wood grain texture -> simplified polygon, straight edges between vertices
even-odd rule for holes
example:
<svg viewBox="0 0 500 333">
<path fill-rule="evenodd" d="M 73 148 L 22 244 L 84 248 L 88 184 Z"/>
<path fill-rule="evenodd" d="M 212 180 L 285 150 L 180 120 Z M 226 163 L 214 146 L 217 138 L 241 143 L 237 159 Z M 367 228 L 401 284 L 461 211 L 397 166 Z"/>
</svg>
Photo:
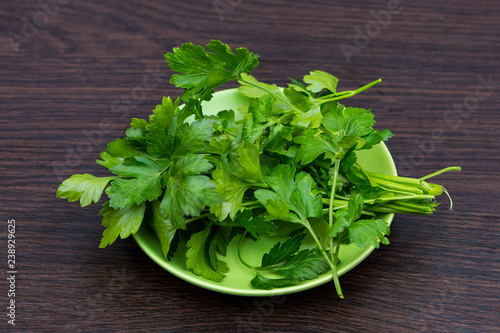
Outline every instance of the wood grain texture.
<svg viewBox="0 0 500 333">
<path fill-rule="evenodd" d="M 414 331 L 495 332 L 500 326 L 499 253 L 500 151 L 499 147 L 500 63 L 500 6 L 497 1 L 477 0 L 400 1 L 401 10 L 348 61 L 338 45 L 345 43 L 354 46 L 355 27 L 362 29 L 374 19 L 371 12 L 387 9 L 389 1 L 263 1 L 219 1 L 234 6 L 219 17 L 212 1 L 105 1 L 61 0 L 56 13 L 15 51 L 7 36 L 12 33 L 22 36 L 25 19 L 32 21 L 41 8 L 37 1 L 3 1 L 0 5 L 0 113 L 0 210 L 3 222 L 0 232 L 1 249 L 6 249 L 7 219 L 16 219 L 17 255 L 16 327 L 9 327 L 3 310 L 0 331 L 39 332 L 234 332 L 238 331 L 315 332 L 410 332 Z M 297 78 L 316 68 L 337 74 L 343 88 L 352 88 L 381 77 L 384 83 L 350 100 L 349 104 L 374 109 L 378 128 L 390 128 L 396 135 L 388 144 L 402 175 L 420 176 L 449 165 L 462 165 L 463 173 L 441 175 L 438 180 L 453 194 L 456 209 L 450 213 L 444 206 L 432 217 L 396 216 L 392 229 L 390 245 L 374 252 L 360 265 L 340 279 L 347 299 L 339 300 L 331 284 L 275 300 L 222 295 L 190 285 L 157 267 L 130 238 L 102 250 L 97 248 L 102 231 L 97 205 L 83 209 L 54 197 L 59 181 L 75 173 L 106 174 L 94 161 L 109 141 L 122 136 L 131 117 L 145 118 L 164 95 L 178 96 L 180 92 L 168 85 L 171 72 L 163 61 L 163 54 L 184 42 L 205 43 L 212 37 L 235 46 L 244 46 L 261 55 L 261 64 L 254 73 L 260 80 L 285 84 L 289 76 Z M 152 72 L 158 85 L 145 90 L 127 112 L 113 112 L 112 103 L 139 91 Z M 3 272 L 0 287 L 3 309 L 6 305 L 8 286 Z M 89 134 L 101 124 L 112 125 L 99 135 Z M 480 88 L 478 104 L 473 104 L 476 89 L 489 80 L 488 89 Z"/>
</svg>

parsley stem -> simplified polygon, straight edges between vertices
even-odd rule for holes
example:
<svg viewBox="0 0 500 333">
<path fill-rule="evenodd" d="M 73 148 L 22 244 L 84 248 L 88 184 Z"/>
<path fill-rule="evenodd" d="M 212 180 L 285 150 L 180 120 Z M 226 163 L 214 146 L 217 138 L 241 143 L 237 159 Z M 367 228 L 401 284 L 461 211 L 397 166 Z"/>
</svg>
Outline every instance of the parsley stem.
<svg viewBox="0 0 500 333">
<path fill-rule="evenodd" d="M 341 289 L 340 282 L 336 271 L 337 259 L 340 243 L 340 239 L 338 239 L 337 247 L 334 255 L 333 251 L 333 237 L 330 237 L 331 261 L 332 274 L 335 287 L 338 294 L 340 298 L 344 298 L 343 293 Z M 336 159 L 334 163 L 334 171 L 333 176 L 331 193 L 330 197 L 328 214 L 329 216 L 329 228 L 331 229 L 333 226 L 333 207 L 334 203 L 338 171 L 339 173 L 340 160 Z"/>
<path fill-rule="evenodd" d="M 339 279 L 336 268 L 337 264 L 338 256 L 343 235 L 343 233 L 340 233 L 337 238 L 337 242 L 335 252 L 333 256 L 333 270 L 332 270 L 335 287 L 338 294 L 340 298 L 344 298 Z M 333 248 L 332 251 L 333 253 Z"/>
<path fill-rule="evenodd" d="M 263 206 L 263 205 L 259 203 L 258 203 L 254 205 L 250 205 L 244 207 L 247 209 L 249 209 L 262 208 Z"/>
<path fill-rule="evenodd" d="M 243 265 L 248 268 L 254 271 L 256 271 L 256 268 L 250 265 L 243 260 L 241 253 L 241 248 L 243 241 L 245 237 L 248 232 L 246 229 L 245 231 L 242 235 L 239 241 L 237 251 L 238 258 Z"/>
<path fill-rule="evenodd" d="M 448 167 L 435 172 L 420 178 L 419 180 L 422 181 L 436 176 L 448 171 L 461 171 L 461 167 L 457 166 L 451 166 L 453 167 Z"/>
<path fill-rule="evenodd" d="M 328 218 L 329 216 L 329 228 L 331 229 L 333 226 L 333 211 L 335 195 L 337 180 L 338 171 L 339 171 L 340 162 L 337 158 L 334 163 L 334 170 L 332 182 L 332 186 L 329 203 Z M 333 238 L 331 238 L 330 241 L 330 247 L 332 250 L 332 261 L 333 259 Z"/>
<path fill-rule="evenodd" d="M 372 87 L 381 82 L 383 81 L 380 77 L 379 79 L 372 82 L 355 90 L 350 91 L 346 91 L 335 94 L 333 97 L 319 101 L 319 104 L 315 106 L 317 106 L 329 102 L 336 101 L 354 96 Z"/>
<path fill-rule="evenodd" d="M 211 213 L 204 213 L 206 214 L 199 215 L 199 216 L 188 219 L 185 220 L 185 223 L 188 223 L 196 221 L 206 217 Z"/>
<path fill-rule="evenodd" d="M 337 292 L 340 298 L 344 298 L 340 285 L 336 270 L 336 264 L 332 263 L 331 259 L 327 254 L 324 248 L 317 237 L 317 236 L 312 228 L 309 223 L 305 223 L 307 224 L 303 224 L 308 230 L 321 252 L 323 256 L 326 260 L 332 271 L 333 279 L 335 286 Z"/>
<path fill-rule="evenodd" d="M 258 204 L 260 204 L 259 201 L 255 200 L 249 200 L 245 202 L 242 202 L 241 206 L 244 207 L 252 206 Z"/>
</svg>

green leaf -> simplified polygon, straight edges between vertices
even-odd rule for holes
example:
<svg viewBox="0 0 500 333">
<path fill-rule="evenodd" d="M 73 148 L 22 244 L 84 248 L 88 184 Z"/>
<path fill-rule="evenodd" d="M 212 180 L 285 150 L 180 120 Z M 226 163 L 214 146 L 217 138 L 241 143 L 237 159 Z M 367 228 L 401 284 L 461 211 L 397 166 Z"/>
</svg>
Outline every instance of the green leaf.
<svg viewBox="0 0 500 333">
<path fill-rule="evenodd" d="M 103 191 L 107 184 L 117 177 L 96 177 L 90 174 L 76 174 L 62 182 L 62 183 L 57 190 L 57 197 L 62 198 L 68 198 L 68 202 L 73 202 L 79 199 L 82 207 L 89 205 L 93 202 L 96 203 L 99 201 Z"/>
<path fill-rule="evenodd" d="M 120 208 L 129 207 L 135 204 L 140 204 L 146 200 L 151 201 L 155 200 L 161 195 L 162 189 L 161 175 L 168 166 L 168 160 L 161 160 L 157 161 L 150 158 L 137 156 L 138 157 L 130 157 L 125 159 L 123 164 L 114 167 L 110 170 L 122 178 L 113 180 L 112 185 L 106 191 L 110 199 L 110 206 L 114 208 Z"/>
<path fill-rule="evenodd" d="M 312 104 L 312 100 L 310 96 L 302 93 L 292 88 L 288 88 L 283 90 L 283 92 L 290 102 L 296 109 L 301 111 L 304 112 L 308 112 L 311 108 Z M 301 126 L 303 127 L 307 127 L 307 125 L 305 126 Z"/>
<path fill-rule="evenodd" d="M 245 143 L 241 143 L 238 148 L 237 152 L 238 156 L 238 162 L 239 166 L 237 170 L 236 176 L 249 182 L 263 182 L 262 176 L 262 172 L 260 164 L 260 152 L 258 146 L 250 142 Z"/>
<path fill-rule="evenodd" d="M 116 140 L 109 143 L 108 142 L 107 149 L 108 152 L 111 156 L 124 158 L 134 156 L 142 156 L 147 155 L 142 151 L 133 147 L 128 141 L 121 139 L 116 139 Z"/>
<path fill-rule="evenodd" d="M 295 220 L 293 215 L 289 215 L 290 217 L 289 221 L 294 222 L 298 222 L 304 225 L 308 225 L 307 217 L 320 217 L 322 214 L 322 207 L 321 197 L 318 192 L 314 181 L 311 176 L 303 172 L 300 173 L 294 177 L 296 169 L 292 166 L 284 164 L 280 164 L 265 179 L 266 182 L 274 191 L 264 190 L 258 190 L 254 192 L 255 197 L 265 207 L 269 214 L 275 217 L 279 216 L 283 217 L 288 216 L 282 202 L 288 205 L 289 210 L 294 211 L 301 219 Z"/>
<path fill-rule="evenodd" d="M 277 288 L 280 288 L 296 284 L 296 280 L 289 278 L 284 278 L 278 279 L 268 278 L 263 276 L 259 273 L 257 273 L 257 275 L 251 280 L 251 284 L 254 288 L 259 289 L 269 290 Z"/>
<path fill-rule="evenodd" d="M 148 133 L 147 146 L 146 150 L 149 155 L 156 158 L 169 158 L 171 157 L 174 144 L 174 139 L 168 132 L 163 129 L 157 128 L 151 128 Z"/>
<path fill-rule="evenodd" d="M 233 147 L 230 140 L 224 135 L 220 135 L 222 136 L 214 136 L 210 138 L 209 139 L 209 147 L 207 148 L 206 153 L 213 154 L 218 154 L 218 155 L 226 157 L 229 153 Z"/>
<path fill-rule="evenodd" d="M 269 136 L 262 142 L 261 149 L 281 154 L 286 154 L 285 148 L 292 139 L 293 128 L 291 127 L 282 125 L 279 121 L 275 126 L 272 127 Z"/>
<path fill-rule="evenodd" d="M 211 262 L 214 267 L 219 266 L 220 269 L 221 261 L 217 257 L 217 253 L 221 254 L 222 256 L 226 256 L 227 252 L 227 247 L 232 238 L 238 233 L 234 232 L 232 227 L 223 227 L 217 226 L 214 233 L 209 245 L 209 251 Z M 220 270 L 223 273 L 228 272 L 228 267 L 223 269 L 226 271 Z"/>
<path fill-rule="evenodd" d="M 360 248 L 364 248 L 367 246 L 371 245 L 377 248 L 379 248 L 381 242 L 386 245 L 389 245 L 389 240 L 384 236 L 390 234 L 390 229 L 386 221 L 378 219 L 373 219 L 369 220 L 359 220 L 357 221 L 349 227 L 349 239 Z"/>
<path fill-rule="evenodd" d="M 140 205 L 134 205 L 130 207 L 122 209 L 115 209 L 109 210 L 101 215 L 103 216 L 102 225 L 106 227 L 103 233 L 103 236 L 99 247 L 103 248 L 113 243 L 119 235 L 123 239 L 137 232 L 143 220 L 146 204 L 144 203 Z"/>
<path fill-rule="evenodd" d="M 146 144 L 147 138 L 145 134 L 145 130 L 142 128 L 137 128 L 131 127 L 126 130 L 126 139 L 128 143 L 137 149 L 143 150 L 145 148 Z M 142 126 L 145 121 L 140 119 L 134 118 L 131 124 L 133 125 Z"/>
<path fill-rule="evenodd" d="M 295 157 L 296 161 L 301 162 L 301 165 L 305 165 L 311 163 L 316 159 L 322 154 L 329 153 L 331 154 L 330 158 L 333 159 L 338 151 L 332 139 L 327 135 L 323 133 L 319 130 L 315 130 L 307 129 L 299 136 L 295 137 L 294 141 L 301 145 Z"/>
<path fill-rule="evenodd" d="M 334 213 L 335 219 L 335 223 L 334 221 L 333 225 L 328 233 L 328 236 L 335 238 L 336 237 L 344 232 L 350 225 L 350 219 L 348 215 L 348 213 L 346 209 L 341 209 Z"/>
<path fill-rule="evenodd" d="M 353 196 L 349 199 L 348 206 L 348 210 L 350 221 L 351 223 L 355 221 L 361 217 L 362 213 L 362 209 L 364 201 L 362 196 L 363 195 L 357 194 Z"/>
<path fill-rule="evenodd" d="M 261 268 L 265 268 L 282 264 L 291 259 L 294 254 L 300 249 L 301 243 L 304 238 L 307 235 L 303 233 L 299 233 L 286 241 L 282 244 L 279 242 L 275 244 L 271 250 L 263 255 Z"/>
<path fill-rule="evenodd" d="M 178 229 L 175 225 L 173 225 L 170 219 L 165 219 L 162 214 L 160 210 L 160 203 L 157 199 L 151 204 L 152 210 L 152 218 L 149 223 L 151 227 L 160 241 L 164 257 L 168 259 L 171 257 L 171 245 Z"/>
<path fill-rule="evenodd" d="M 311 249 L 299 251 L 301 243 L 305 236 L 304 232 L 294 236 L 283 244 L 277 243 L 268 253 L 264 254 L 262 261 L 262 265 L 259 269 L 279 274 L 285 276 L 285 278 L 272 279 L 262 276 L 259 272 L 251 282 L 254 287 L 260 289 L 278 288 L 299 283 L 305 280 L 317 278 L 320 275 L 325 273 L 329 270 L 329 266 L 319 249 Z"/>
<path fill-rule="evenodd" d="M 322 123 L 323 115 L 319 106 L 317 106 L 304 113 L 297 114 L 292 120 L 291 125 L 299 127 L 308 128 L 306 127 L 315 128 L 319 128 Z"/>
<path fill-rule="evenodd" d="M 330 229 L 328 222 L 325 220 L 324 216 L 317 218 L 310 218 L 308 219 L 312 229 L 322 247 L 327 249 L 328 245 L 328 233 Z M 302 243 L 306 247 L 310 246 L 314 247 L 318 246 L 315 240 L 312 236 L 311 233 L 308 233 Z"/>
<path fill-rule="evenodd" d="M 328 73 L 322 71 L 316 70 L 312 70 L 314 71 L 310 71 L 309 75 L 305 75 L 303 81 L 310 85 L 305 88 L 313 93 L 317 93 L 325 89 L 331 92 L 336 93 L 337 83 L 338 85 L 338 79 L 332 75 Z"/>
<path fill-rule="evenodd" d="M 150 117 L 149 124 L 145 126 L 147 130 L 150 131 L 155 128 L 159 129 L 166 130 L 170 127 L 174 119 L 174 115 L 178 113 L 178 107 L 180 103 L 180 99 L 178 98 L 174 101 L 169 97 L 163 97 L 161 105 L 157 105 Z"/>
<path fill-rule="evenodd" d="M 96 163 L 105 167 L 110 170 L 112 168 L 123 163 L 124 159 L 123 157 L 118 157 L 112 156 L 109 152 L 105 151 L 104 151 L 100 153 L 101 160 L 96 159 Z"/>
<path fill-rule="evenodd" d="M 339 170 L 340 174 L 346 174 L 354 164 L 357 160 L 357 155 L 356 155 L 354 147 L 344 156 L 344 157 L 341 161 Z"/>
<path fill-rule="evenodd" d="M 344 135 L 339 142 L 339 146 L 343 148 L 343 150 L 344 154 L 339 155 L 341 156 L 344 155 L 350 150 L 353 148 L 356 149 L 360 149 L 364 146 L 365 142 L 364 139 L 360 138 L 356 135 Z"/>
<path fill-rule="evenodd" d="M 241 80 L 238 81 L 241 85 L 238 89 L 239 92 L 248 97 L 253 98 L 258 98 L 266 95 L 271 94 L 279 95 L 285 98 L 281 90 L 278 86 L 274 84 L 270 85 L 259 81 L 252 76 L 248 74 L 242 73 L 241 76 Z"/>
<path fill-rule="evenodd" d="M 386 129 L 385 129 L 381 131 L 374 130 L 368 135 L 364 137 L 363 138 L 365 142 L 364 146 L 361 148 L 365 149 L 369 149 L 373 147 L 375 145 L 383 141 L 387 141 L 389 138 L 393 137 L 393 133 Z"/>
<path fill-rule="evenodd" d="M 331 237 L 336 237 L 352 226 L 355 221 L 361 217 L 363 204 L 364 202 L 362 194 L 356 194 L 350 198 L 348 204 L 348 209 L 341 209 L 335 212 L 335 221 L 333 225 L 328 234 Z"/>
<path fill-rule="evenodd" d="M 314 279 L 327 272 L 328 272 L 330 267 L 319 250 L 315 249 L 308 250 L 303 250 L 292 256 L 281 264 L 275 267 L 269 267 L 268 271 L 286 276 L 283 278 L 268 278 L 258 273 L 251 283 L 254 288 L 261 289 L 274 289 L 297 284 L 306 280 Z"/>
<path fill-rule="evenodd" d="M 252 210 L 248 209 L 237 213 L 236 216 L 241 224 L 253 237 L 257 239 L 261 239 L 259 235 L 266 235 L 268 236 L 276 234 L 277 230 L 277 226 L 270 221 L 266 221 L 263 215 L 260 216 L 252 217 Z"/>
<path fill-rule="evenodd" d="M 296 281 L 300 281 L 314 279 L 329 271 L 330 268 L 324 257 L 320 250 L 316 249 L 301 250 L 289 260 L 272 271 L 293 279 Z"/>
<path fill-rule="evenodd" d="M 271 95 L 264 95 L 263 97 L 257 98 L 252 99 L 249 105 L 248 109 L 248 113 L 252 115 L 253 120 L 257 123 L 263 123 L 267 122 L 271 119 L 273 112 L 274 103 L 276 102 L 276 98 Z"/>
<path fill-rule="evenodd" d="M 133 127 L 131 128 L 142 130 L 140 131 L 145 131 L 148 124 L 148 123 L 146 120 L 137 118 L 133 118 L 130 124 Z"/>
<path fill-rule="evenodd" d="M 321 196 L 318 194 L 315 183 L 311 176 L 303 172 L 302 172 L 296 176 L 296 188 L 293 192 L 290 201 L 295 208 L 291 208 L 291 210 L 294 210 L 302 219 L 310 217 L 322 217 L 322 208 L 323 208 Z"/>
<path fill-rule="evenodd" d="M 222 203 L 215 204 L 210 207 L 210 212 L 216 215 L 220 221 L 224 220 L 228 215 L 233 221 L 236 217 L 236 213 L 241 209 L 244 194 L 253 184 L 237 178 L 230 172 L 227 166 L 222 164 L 216 168 L 212 174 L 212 177 L 217 189 L 217 191 L 220 195 L 222 199 Z"/>
<path fill-rule="evenodd" d="M 220 272 L 218 266 L 214 267 L 211 260 L 209 250 L 212 233 L 212 227 L 208 226 L 207 228 L 199 232 L 193 234 L 187 243 L 186 260 L 186 266 L 188 269 L 192 269 L 195 274 L 212 281 L 221 282 L 225 275 Z"/>
<path fill-rule="evenodd" d="M 182 156 L 190 153 L 194 153 L 202 150 L 208 146 L 208 142 L 207 139 L 211 137 L 213 125 L 212 120 L 208 119 L 203 119 L 198 121 L 193 121 L 190 125 L 186 123 L 179 127 L 176 134 L 172 151 L 172 156 Z"/>
<path fill-rule="evenodd" d="M 225 273 L 229 272 L 229 267 L 226 262 L 222 261 L 218 259 L 217 252 L 224 256 L 226 255 L 227 247 L 229 240 L 229 235 L 226 234 L 226 228 L 218 227 L 213 234 L 209 242 L 209 254 L 210 262 L 215 269 L 220 273 Z"/>
<path fill-rule="evenodd" d="M 265 207 L 268 213 L 274 218 L 284 221 L 290 221 L 290 211 L 288 206 L 286 202 L 279 199 L 274 199 L 270 198 L 264 201 L 263 195 L 267 192 L 274 194 L 274 192 L 262 190 L 259 194 L 258 200 L 265 203 Z"/>
<path fill-rule="evenodd" d="M 242 73 L 251 73 L 255 67 L 259 64 L 258 59 L 259 55 L 248 51 L 246 48 L 236 48 L 236 55 L 227 44 L 224 44 L 217 40 L 212 40 L 206 47 L 213 53 L 208 53 L 208 56 L 213 62 L 218 64 L 230 71 L 233 77 L 238 77 Z"/>
<path fill-rule="evenodd" d="M 172 224 L 181 229 L 185 229 L 185 222 L 184 215 L 195 216 L 199 216 L 202 209 L 206 207 L 221 201 L 220 195 L 215 190 L 216 186 L 206 175 L 199 175 L 208 171 L 213 166 L 201 155 L 185 155 L 177 160 L 164 178 L 166 185 L 165 193 L 161 202 L 160 209 L 164 217 L 171 220 Z"/>
<path fill-rule="evenodd" d="M 211 51 L 207 52 L 204 47 L 190 43 L 182 44 L 180 48 L 174 48 L 174 52 L 165 54 L 165 58 L 168 63 L 170 68 L 181 74 L 174 74 L 170 81 L 174 86 L 185 88 L 186 92 L 182 99 L 186 100 L 192 98 L 210 99 L 213 89 L 233 79 L 237 79 L 243 73 L 251 73 L 258 64 L 258 55 L 248 51 L 246 48 L 237 48 L 235 54 L 228 45 L 216 40 L 212 40 L 206 47 Z"/>
<path fill-rule="evenodd" d="M 250 142 L 252 143 L 258 140 L 261 135 L 263 135 L 264 132 L 267 126 L 264 124 L 259 124 L 255 122 L 250 114 L 248 114 L 243 120 L 243 125 L 241 135 L 243 141 L 246 142 Z"/>
<path fill-rule="evenodd" d="M 358 137 L 362 137 L 371 133 L 372 131 L 371 127 L 375 124 L 373 113 L 369 110 L 351 107 L 344 107 L 341 103 L 331 107 L 329 112 L 324 115 L 323 126 L 329 131 L 334 134 L 343 136 L 348 135 L 357 135 Z"/>
<path fill-rule="evenodd" d="M 294 179 L 296 170 L 296 168 L 289 164 L 280 164 L 267 176 L 265 178 L 265 182 L 277 193 L 278 197 L 282 199 L 286 202 L 289 202 L 289 199 L 292 193 L 295 189 L 295 183 Z M 264 202 L 260 202 L 263 204 L 267 201 L 267 197 Z"/>
</svg>

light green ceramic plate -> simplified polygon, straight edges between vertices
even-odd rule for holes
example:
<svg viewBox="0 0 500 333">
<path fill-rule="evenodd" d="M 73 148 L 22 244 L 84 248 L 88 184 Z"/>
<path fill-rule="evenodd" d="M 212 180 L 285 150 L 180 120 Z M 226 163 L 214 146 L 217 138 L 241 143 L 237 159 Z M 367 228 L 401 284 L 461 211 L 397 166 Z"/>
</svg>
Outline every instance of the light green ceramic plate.
<svg viewBox="0 0 500 333">
<path fill-rule="evenodd" d="M 187 269 L 185 263 L 185 247 L 180 246 L 172 260 L 168 262 L 162 254 L 160 242 L 152 230 L 144 223 L 139 231 L 134 235 L 135 240 L 145 253 L 158 264 L 165 269 L 178 277 L 195 285 L 211 290 L 223 293 L 245 296 L 268 296 L 288 294 L 307 290 L 332 281 L 332 274 L 325 274 L 317 278 L 299 285 L 271 290 L 258 290 L 253 288 L 249 282 L 254 278 L 255 273 L 241 264 L 237 257 L 236 249 L 239 237 L 235 237 L 228 247 L 227 254 L 223 259 L 228 265 L 230 270 L 222 282 L 213 282 L 196 275 L 192 271 Z M 367 170 L 396 176 L 396 167 L 387 147 L 382 143 L 369 150 L 359 151 L 358 156 L 358 162 Z M 237 113 L 236 108 L 249 104 L 249 99 L 242 95 L 235 88 L 214 93 L 212 100 L 203 104 L 203 114 L 215 114 L 221 110 L 232 109 Z M 337 267 L 339 276 L 349 271 L 361 262 L 373 251 L 374 246 L 363 249 L 351 244 L 341 248 L 339 257 L 342 263 Z M 275 237 L 271 237 L 256 242 L 250 241 L 244 242 L 242 248 L 242 255 L 249 264 L 258 266 L 264 253 L 269 251 L 275 243 L 286 239 Z M 394 214 L 382 214 L 378 216 L 391 224 Z M 332 282 L 332 292 L 336 291 Z"/>
</svg>

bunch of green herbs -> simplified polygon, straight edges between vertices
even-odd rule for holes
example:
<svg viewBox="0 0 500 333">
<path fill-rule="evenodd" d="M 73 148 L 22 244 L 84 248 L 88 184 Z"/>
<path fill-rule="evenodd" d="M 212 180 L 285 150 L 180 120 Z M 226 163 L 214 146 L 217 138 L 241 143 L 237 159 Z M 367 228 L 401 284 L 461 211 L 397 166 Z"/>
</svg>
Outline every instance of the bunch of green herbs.
<svg viewBox="0 0 500 333">
<path fill-rule="evenodd" d="M 337 273 L 341 245 L 353 243 L 362 248 L 388 243 L 389 225 L 376 213 L 402 213 L 430 215 L 437 205 L 435 197 L 443 193 L 442 186 L 425 182 L 428 178 L 459 167 L 446 168 L 428 176 L 417 179 L 380 174 L 365 170 L 357 162 L 357 151 L 368 149 L 392 137 L 390 130 L 374 130 L 374 115 L 370 110 L 342 105 L 340 101 L 355 95 L 379 83 L 380 79 L 352 91 L 337 91 L 338 79 L 323 71 L 313 70 L 300 81 L 294 80 L 285 88 L 259 81 L 250 74 L 258 64 L 258 55 L 243 48 L 233 49 L 219 41 L 213 40 L 205 47 L 187 43 L 164 56 L 170 67 L 175 72 L 170 81 L 173 85 L 185 89 L 182 98 L 165 97 L 148 119 L 133 119 L 125 137 L 109 143 L 96 162 L 110 170 L 113 176 L 99 178 L 89 174 L 76 174 L 64 181 L 57 190 L 57 196 L 72 201 L 80 200 L 82 207 L 99 201 L 104 191 L 108 198 L 100 212 L 105 230 L 100 244 L 101 248 L 113 243 L 119 236 L 123 239 L 137 232 L 143 223 L 148 224 L 159 238 L 165 259 L 170 260 L 182 241 L 186 246 L 186 267 L 204 278 L 221 282 L 229 268 L 223 259 L 230 241 L 258 240 L 286 230 L 290 236 L 288 240 L 278 243 L 263 256 L 261 266 L 255 267 L 245 262 L 239 250 L 238 255 L 243 265 L 256 272 L 251 284 L 256 288 L 269 289 L 295 285 L 331 272 L 338 296 L 343 297 Z M 211 100 L 215 89 L 234 79 L 240 83 L 239 92 L 252 99 L 249 105 L 236 111 L 222 109 L 215 115 L 204 115 L 201 102 Z M 304 248 L 302 244 L 307 235 L 316 246 Z"/>
</svg>

